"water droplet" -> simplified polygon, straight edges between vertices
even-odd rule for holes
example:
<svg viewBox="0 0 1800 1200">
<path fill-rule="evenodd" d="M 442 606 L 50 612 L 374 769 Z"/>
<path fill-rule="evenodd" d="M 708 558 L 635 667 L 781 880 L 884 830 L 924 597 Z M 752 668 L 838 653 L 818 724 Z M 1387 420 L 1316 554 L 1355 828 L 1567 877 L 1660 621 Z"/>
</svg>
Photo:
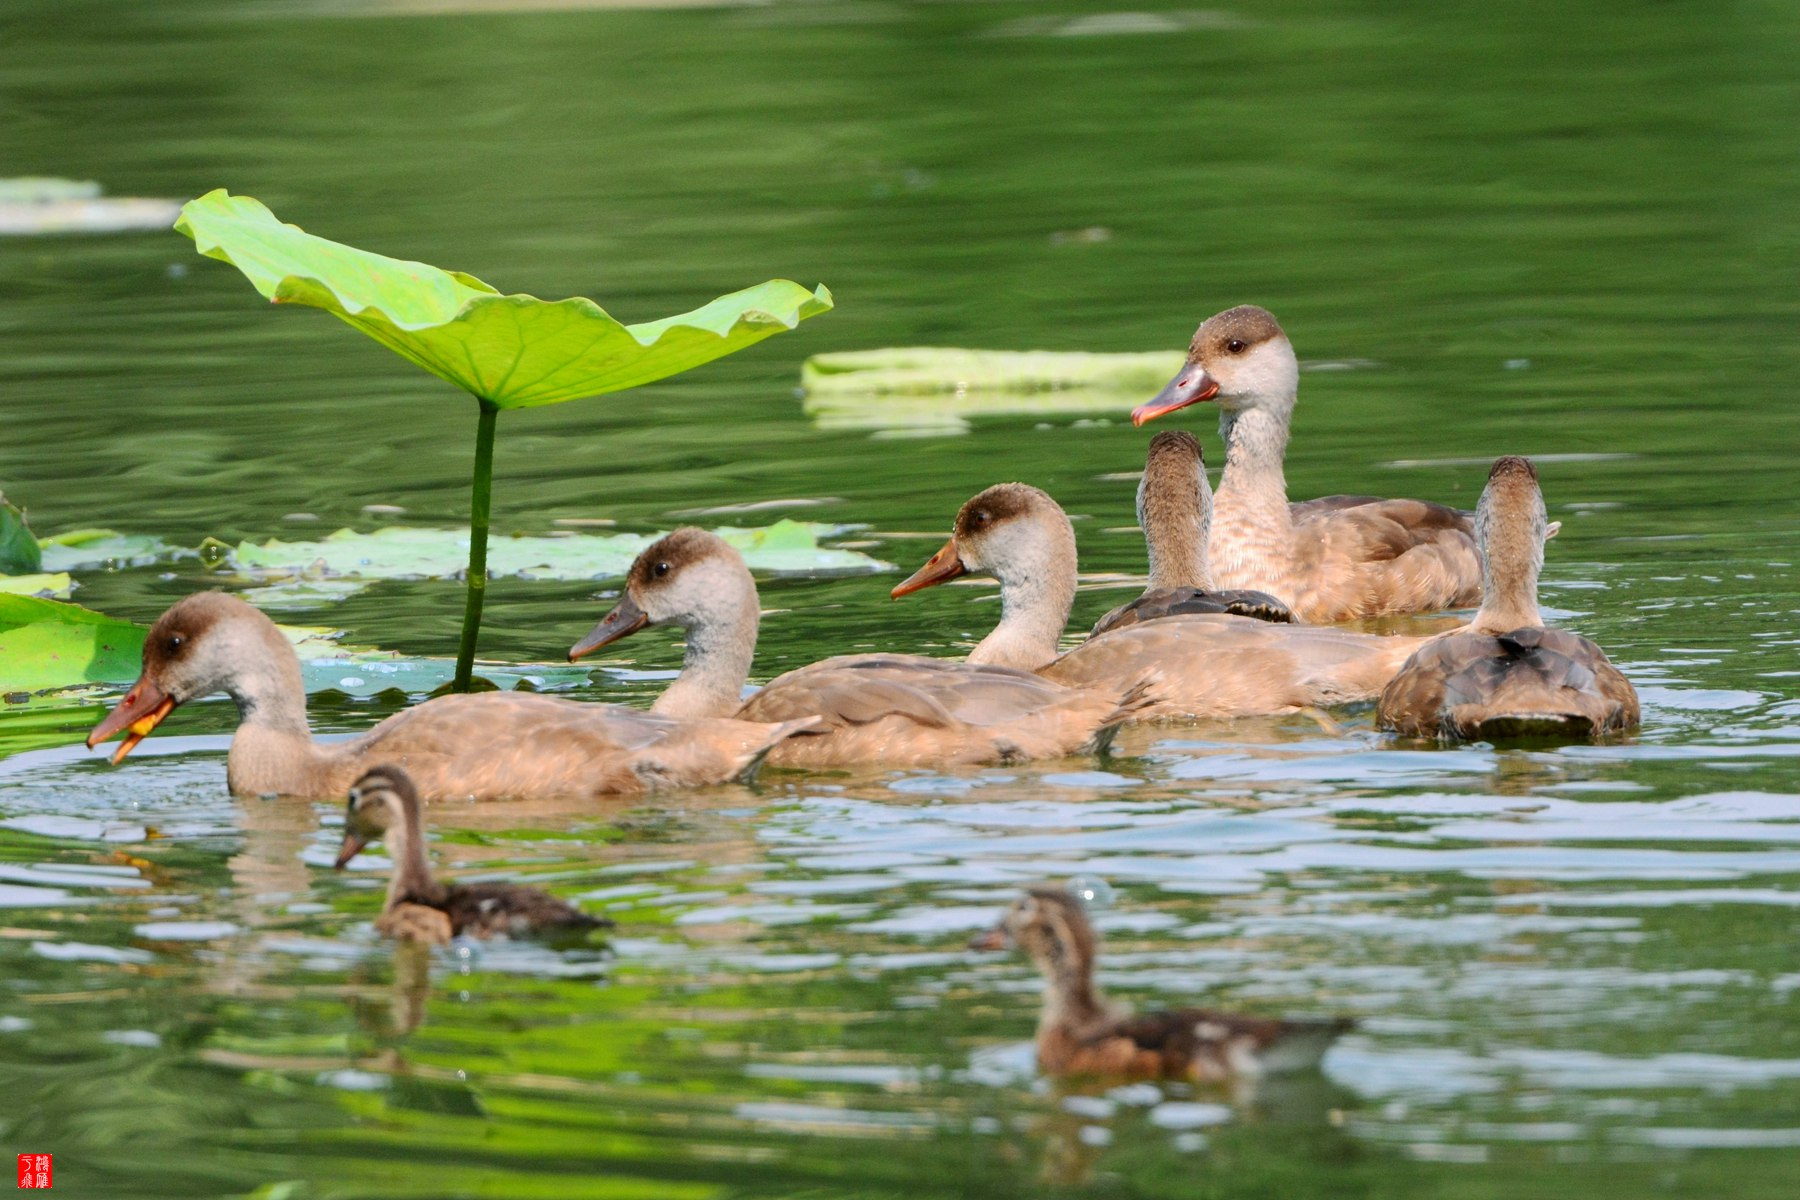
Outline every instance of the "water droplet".
<svg viewBox="0 0 1800 1200">
<path fill-rule="evenodd" d="M 1097 876 L 1083 874 L 1072 877 L 1067 884 L 1068 890 L 1083 902 L 1085 907 L 1091 910 L 1107 909 L 1113 906 L 1116 898 L 1115 890 L 1108 882 Z"/>
</svg>

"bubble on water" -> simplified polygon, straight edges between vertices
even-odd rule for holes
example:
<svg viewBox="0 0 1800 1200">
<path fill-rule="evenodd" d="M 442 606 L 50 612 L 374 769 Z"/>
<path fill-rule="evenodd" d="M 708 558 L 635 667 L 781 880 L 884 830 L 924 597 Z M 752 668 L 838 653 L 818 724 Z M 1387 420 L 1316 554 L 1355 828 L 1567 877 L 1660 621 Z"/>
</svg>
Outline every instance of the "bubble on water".
<svg viewBox="0 0 1800 1200">
<path fill-rule="evenodd" d="M 1090 910 L 1104 910 L 1112 907 L 1116 899 L 1116 893 L 1112 886 L 1104 879 L 1093 875 L 1081 874 L 1073 877 L 1068 881 L 1067 890 L 1082 901 L 1083 905 Z"/>
</svg>

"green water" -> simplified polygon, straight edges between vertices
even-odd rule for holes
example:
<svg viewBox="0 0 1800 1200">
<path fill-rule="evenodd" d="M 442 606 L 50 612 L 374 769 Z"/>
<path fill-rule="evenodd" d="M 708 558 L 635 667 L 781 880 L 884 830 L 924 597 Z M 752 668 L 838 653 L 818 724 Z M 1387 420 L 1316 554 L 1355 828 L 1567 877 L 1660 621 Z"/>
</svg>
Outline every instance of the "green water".
<svg viewBox="0 0 1800 1200">
<path fill-rule="evenodd" d="M 0 811 L 0 1152 L 55 1153 L 57 1186 L 75 1196 L 1787 1196 L 1800 1137 L 1800 545 L 1793 387 L 1800 361 L 1800 84 L 1795 10 L 1779 4 L 1264 5 L 1205 13 L 1184 5 L 786 3 L 713 9 L 351 18 L 346 4 L 12 2 L 0 19 L 1 172 L 99 179 L 111 194 L 185 198 L 222 184 L 327 237 L 469 271 L 507 290 L 594 296 L 624 320 L 651 319 L 773 275 L 832 286 L 839 309 L 740 356 L 640 392 L 501 417 L 495 529 L 543 532 L 574 516 L 647 532 L 714 505 L 810 500 L 755 513 L 868 526 L 845 538 L 910 571 L 969 494 L 1001 478 L 1040 484 L 1075 513 L 1087 572 L 1141 571 L 1129 480 L 1147 440 L 1122 417 L 976 417 L 962 437 L 814 427 L 793 392 L 805 354 L 888 345 L 1117 350 L 1177 348 L 1205 314 L 1251 300 L 1279 314 L 1305 360 L 1354 366 L 1305 374 L 1288 472 L 1295 496 L 1369 490 L 1471 504 L 1495 454 L 1537 454 L 1554 518 L 1545 601 L 1612 651 L 1645 698 L 1642 736 L 1606 749 L 1399 751 L 1352 711 L 1344 737 L 1283 720 L 1129 734 L 1114 759 L 992 770 L 798 777 L 582 812 L 500 807 L 437 814 L 440 864 L 537 880 L 621 922 L 608 955 L 508 946 L 408 957 L 372 937 L 380 871 L 331 873 L 334 808 L 231 800 L 222 787 L 229 704 L 189 705 L 117 770 L 75 744 L 100 711 L 2 716 Z M 317 312 L 276 310 L 173 233 L 0 239 L 0 486 L 46 531 L 98 524 L 187 544 L 375 527 L 364 504 L 400 505 L 407 524 L 463 519 L 474 406 Z M 1047 1085 L 1029 1065 L 1036 987 L 1026 964 L 960 949 L 1022 883 L 1082 874 L 1110 882 L 1102 981 L 1126 1000 L 1361 1017 L 1318 1074 L 1239 1093 Z M 945 588 L 891 604 L 889 577 L 767 581 L 758 676 L 856 648 L 959 653 L 994 619 L 990 589 Z M 387 582 L 329 608 L 275 615 L 416 655 L 454 653 L 459 585 Z M 554 660 L 601 612 L 594 585 L 496 580 L 481 652 L 514 661 Z M 196 561 L 80 576 L 82 602 L 144 621 L 209 578 Z M 580 694 L 645 701 L 680 657 L 674 637 L 631 640 Z M 399 700 L 314 696 L 321 732 L 364 729 Z M 1084 591 L 1077 626 L 1128 593 Z"/>
</svg>

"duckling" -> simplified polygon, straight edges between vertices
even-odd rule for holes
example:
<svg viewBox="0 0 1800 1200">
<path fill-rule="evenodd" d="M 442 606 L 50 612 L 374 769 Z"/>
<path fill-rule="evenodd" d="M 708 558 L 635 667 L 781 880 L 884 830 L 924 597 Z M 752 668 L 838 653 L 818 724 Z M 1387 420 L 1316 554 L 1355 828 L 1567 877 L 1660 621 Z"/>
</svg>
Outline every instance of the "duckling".
<svg viewBox="0 0 1800 1200">
<path fill-rule="evenodd" d="M 1080 901 L 1061 888 L 1037 886 L 1015 901 L 995 928 L 972 939 L 969 948 L 988 952 L 1014 947 L 1027 954 L 1045 977 L 1044 1005 L 1036 1036 L 1038 1064 L 1046 1074 L 1176 1079 L 1207 1083 L 1315 1068 L 1334 1039 L 1354 1025 L 1349 1019 L 1281 1020 L 1194 1009 L 1132 1014 L 1106 1001 L 1093 981 L 1098 939 Z"/>
<path fill-rule="evenodd" d="M 1634 687 L 1594 642 L 1569 632 L 1544 628 L 1536 594 L 1546 538 L 1546 511 L 1535 466 L 1526 458 L 1510 456 L 1496 460 L 1477 508 L 1476 527 L 1484 558 L 1483 606 L 1470 626 L 1426 642 L 1383 690 L 1377 706 L 1380 727 L 1407 735 L 1451 739 L 1488 739 L 1533 736 L 1589 738 L 1628 728 L 1640 720 L 1640 705 Z"/>
<path fill-rule="evenodd" d="M 1337 495 L 1299 504 L 1288 503 L 1283 466 L 1298 386 L 1298 366 L 1292 345 L 1270 312 L 1247 304 L 1221 312 L 1198 326 L 1183 370 L 1156 398 L 1132 411 L 1132 421 L 1139 425 L 1201 401 L 1216 400 L 1227 453 L 1211 535 L 1212 569 L 1221 587 L 1258 589 L 1282 598 L 1302 622 L 1327 623 L 1391 613 L 1426 612 L 1473 605 L 1480 599 L 1481 566 L 1470 513 L 1430 502 Z"/>
<path fill-rule="evenodd" d="M 1060 654 L 1060 637 L 1071 611 L 1078 579 L 1075 535 L 1066 512 L 1043 490 L 1016 482 L 986 488 L 958 511 L 952 537 L 925 565 L 891 591 L 896 598 L 976 570 L 991 573 L 1002 585 L 999 623 L 970 653 L 967 661 L 1023 668 L 1069 686 L 1114 686 L 1155 675 L 1149 686 L 1150 703 L 1136 711 L 1132 720 L 1220 718 L 1307 712 L 1326 706 L 1374 699 L 1424 638 L 1376 635 L 1335 628 L 1273 623 L 1228 613 L 1178 614 L 1115 628 Z"/>
<path fill-rule="evenodd" d="M 1027 671 L 904 654 L 869 654 L 834 657 L 784 673 L 745 700 L 741 698 L 754 655 L 761 608 L 755 583 L 738 552 L 714 534 L 684 526 L 645 549 L 630 569 L 624 594 L 597 626 L 568 652 L 572 661 L 649 625 L 676 624 L 687 633 L 682 671 L 652 706 L 652 712 L 686 719 L 733 716 L 748 723 L 817 719 L 817 728 L 770 753 L 772 765 L 815 768 L 859 764 L 950 765 L 1062 757 L 1103 747 L 1117 727 L 1144 703 L 1141 681 L 1134 679 L 1088 687 L 1056 684 Z"/>
<path fill-rule="evenodd" d="M 1201 442 L 1187 431 L 1169 430 L 1158 433 L 1149 443 L 1144 474 L 1137 493 L 1137 515 L 1146 540 L 1150 571 L 1149 587 L 1142 596 L 1105 614 L 1091 629 L 1090 638 L 1129 624 L 1184 613 L 1229 613 L 1289 624 L 1295 619 L 1286 605 L 1266 592 L 1215 589 L 1209 564 L 1208 541 L 1212 510 L 1212 492 L 1207 479 Z"/>
<path fill-rule="evenodd" d="M 421 803 L 412 779 L 403 769 L 390 764 L 369 769 L 348 791 L 344 840 L 334 866 L 341 871 L 368 843 L 385 837 L 394 866 L 384 908 L 374 927 L 386 937 L 442 945 L 459 935 L 478 938 L 546 936 L 580 939 L 590 931 L 612 925 L 542 891 L 528 886 L 496 883 L 444 884 L 434 880 L 427 865 Z"/>
<path fill-rule="evenodd" d="M 267 616 L 235 596 L 209 591 L 179 600 L 156 621 L 145 640 L 142 676 L 86 739 L 90 748 L 124 731 L 127 735 L 112 760 L 116 765 L 176 708 L 186 702 L 222 691 L 236 700 L 240 720 L 227 759 L 227 786 L 237 795 L 338 796 L 371 765 L 403 763 L 426 798 L 578 798 L 720 783 L 748 776 L 772 745 L 816 722 L 757 723 L 722 719 L 679 720 L 633 709 L 522 692 L 493 692 L 439 696 L 389 717 L 358 737 L 333 743 L 314 742 L 309 730 L 300 662 L 290 642 Z"/>
</svg>

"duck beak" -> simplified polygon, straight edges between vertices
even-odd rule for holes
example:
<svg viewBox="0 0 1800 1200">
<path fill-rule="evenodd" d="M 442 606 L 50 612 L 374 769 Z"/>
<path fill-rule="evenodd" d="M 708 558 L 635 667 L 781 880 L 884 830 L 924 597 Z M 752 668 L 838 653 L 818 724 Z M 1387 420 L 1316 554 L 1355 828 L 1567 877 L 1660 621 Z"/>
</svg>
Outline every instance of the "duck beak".
<svg viewBox="0 0 1800 1200">
<path fill-rule="evenodd" d="M 343 870 L 346 866 L 367 844 L 367 840 L 352 832 L 346 832 L 334 865 L 334 869 Z"/>
<path fill-rule="evenodd" d="M 928 561 L 904 581 L 891 590 L 891 598 L 896 599 L 912 593 L 953 579 L 966 573 L 967 569 L 962 563 L 956 539 L 953 535 Z"/>
<path fill-rule="evenodd" d="M 125 729 L 126 736 L 110 761 L 116 765 L 173 710 L 177 703 L 146 676 L 140 678 L 120 702 L 88 735 L 85 744 L 91 749 Z"/>
<path fill-rule="evenodd" d="M 972 937 L 966 947 L 972 951 L 993 952 L 1007 949 L 1010 944 L 1005 928 L 997 926 Z"/>
<path fill-rule="evenodd" d="M 627 593 L 621 597 L 616 605 L 589 633 L 568 651 L 568 661 L 574 662 L 606 645 L 626 637 L 649 624 L 649 618 Z"/>
<path fill-rule="evenodd" d="M 1190 362 L 1153 400 L 1134 409 L 1131 415 L 1133 426 L 1139 426 L 1195 403 L 1212 399 L 1218 394 L 1219 384 L 1199 365 Z"/>
</svg>

